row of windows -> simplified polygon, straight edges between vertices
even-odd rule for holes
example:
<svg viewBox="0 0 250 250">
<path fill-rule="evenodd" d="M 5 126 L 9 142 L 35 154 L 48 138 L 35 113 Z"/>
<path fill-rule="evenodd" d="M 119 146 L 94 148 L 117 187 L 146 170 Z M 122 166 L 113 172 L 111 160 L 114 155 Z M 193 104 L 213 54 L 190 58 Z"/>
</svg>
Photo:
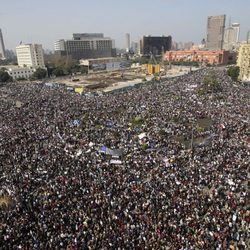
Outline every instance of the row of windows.
<svg viewBox="0 0 250 250">
<path fill-rule="evenodd" d="M 13 73 L 14 75 L 17 74 L 23 74 L 26 73 L 24 74 L 31 73 L 33 72 L 31 71 L 23 71 L 25 72 L 22 71 L 20 72 L 10 72 L 11 76 Z"/>
</svg>

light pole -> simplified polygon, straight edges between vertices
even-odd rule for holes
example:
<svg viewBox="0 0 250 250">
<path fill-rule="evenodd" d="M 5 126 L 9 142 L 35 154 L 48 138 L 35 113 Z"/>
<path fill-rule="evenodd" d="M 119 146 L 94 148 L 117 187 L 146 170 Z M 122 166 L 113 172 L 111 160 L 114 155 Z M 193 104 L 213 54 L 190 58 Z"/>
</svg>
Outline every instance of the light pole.
<svg viewBox="0 0 250 250">
<path fill-rule="evenodd" d="M 193 155 L 193 143 L 194 129 L 194 121 L 192 121 L 192 128 L 191 141 L 191 147 L 190 145 L 191 149 Z"/>
</svg>

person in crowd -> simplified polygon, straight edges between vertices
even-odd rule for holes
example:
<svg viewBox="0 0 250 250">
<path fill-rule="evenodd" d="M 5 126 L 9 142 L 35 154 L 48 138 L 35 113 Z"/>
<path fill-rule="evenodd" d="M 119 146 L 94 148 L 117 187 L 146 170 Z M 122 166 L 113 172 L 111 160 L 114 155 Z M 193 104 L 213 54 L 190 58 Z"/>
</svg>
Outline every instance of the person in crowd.
<svg viewBox="0 0 250 250">
<path fill-rule="evenodd" d="M 228 249 L 249 250 L 249 229 L 250 215 L 249 208 L 248 173 L 250 162 L 250 128 L 249 124 L 250 96 L 250 89 L 233 83 L 223 70 L 214 70 L 222 89 L 217 92 L 202 93 L 203 78 L 210 72 L 206 68 L 178 78 L 150 84 L 146 83 L 134 88 L 101 95 L 80 95 L 70 92 L 63 86 L 47 86 L 43 84 L 9 83 L 0 88 L 0 249 L 65 249 L 69 250 L 84 249 L 177 249 L 181 250 L 214 249 L 219 250 Z M 123 155 L 115 155 L 118 149 Z"/>
</svg>

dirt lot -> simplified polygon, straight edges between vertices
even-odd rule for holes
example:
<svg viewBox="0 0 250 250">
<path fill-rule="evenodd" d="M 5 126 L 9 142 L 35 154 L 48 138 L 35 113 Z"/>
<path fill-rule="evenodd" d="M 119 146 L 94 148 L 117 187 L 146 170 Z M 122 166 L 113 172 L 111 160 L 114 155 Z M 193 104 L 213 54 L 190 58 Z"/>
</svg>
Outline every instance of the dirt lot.
<svg viewBox="0 0 250 250">
<path fill-rule="evenodd" d="M 131 71 L 118 71 L 120 72 L 100 73 L 94 73 L 87 75 L 78 75 L 73 77 L 56 78 L 50 81 L 51 82 L 56 82 L 63 83 L 70 86 L 82 86 L 86 89 L 91 90 L 102 89 L 113 85 L 119 82 L 124 82 L 133 80 L 137 79 L 141 79 L 145 78 L 146 74 L 144 73 L 139 73 Z"/>
</svg>

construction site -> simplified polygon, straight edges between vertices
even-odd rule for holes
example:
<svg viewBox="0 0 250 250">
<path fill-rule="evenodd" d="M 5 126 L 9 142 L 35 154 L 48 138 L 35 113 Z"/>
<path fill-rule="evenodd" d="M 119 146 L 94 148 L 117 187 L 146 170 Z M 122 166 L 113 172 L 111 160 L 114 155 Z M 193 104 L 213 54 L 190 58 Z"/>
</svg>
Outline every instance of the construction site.
<svg viewBox="0 0 250 250">
<path fill-rule="evenodd" d="M 86 75 L 80 75 L 76 74 L 72 76 L 68 77 L 59 77 L 52 79 L 50 79 L 49 84 L 57 83 L 64 84 L 76 92 L 80 93 L 87 92 L 94 92 L 99 91 L 106 92 L 111 91 L 117 89 L 135 85 L 144 82 L 150 81 L 154 79 L 158 80 L 170 77 L 174 77 L 188 73 L 191 69 L 190 67 L 178 66 L 167 66 L 163 67 L 159 64 L 155 63 L 151 63 L 120 70 L 107 72 L 108 71 L 92 72 Z"/>
</svg>

